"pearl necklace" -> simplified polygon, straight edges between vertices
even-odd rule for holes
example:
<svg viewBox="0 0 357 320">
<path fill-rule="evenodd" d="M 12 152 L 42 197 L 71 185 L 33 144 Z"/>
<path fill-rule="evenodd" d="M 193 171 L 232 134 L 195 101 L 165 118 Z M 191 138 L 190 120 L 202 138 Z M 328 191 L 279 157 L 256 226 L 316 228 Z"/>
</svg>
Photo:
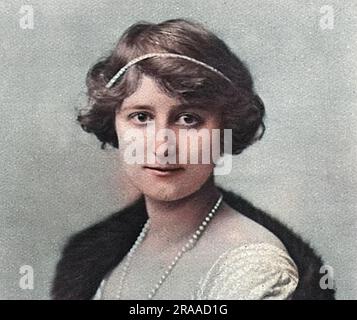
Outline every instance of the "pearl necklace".
<svg viewBox="0 0 357 320">
<path fill-rule="evenodd" d="M 182 248 L 177 254 L 162 276 L 158 282 L 150 292 L 147 297 L 150 301 L 152 299 L 171 272 L 176 265 L 179 260 L 187 250 L 191 250 L 196 244 L 198 240 L 202 233 L 205 229 L 222 202 L 223 196 L 221 194 L 219 198 L 211 210 L 204 219 L 198 228 L 186 244 Z M 149 229 L 150 219 L 148 219 L 145 224 L 141 232 L 129 252 L 127 256 L 127 260 L 123 267 L 123 270 L 119 285 L 118 293 L 116 296 L 117 299 L 120 299 L 124 282 L 133 256 L 137 249 L 143 241 Z"/>
</svg>

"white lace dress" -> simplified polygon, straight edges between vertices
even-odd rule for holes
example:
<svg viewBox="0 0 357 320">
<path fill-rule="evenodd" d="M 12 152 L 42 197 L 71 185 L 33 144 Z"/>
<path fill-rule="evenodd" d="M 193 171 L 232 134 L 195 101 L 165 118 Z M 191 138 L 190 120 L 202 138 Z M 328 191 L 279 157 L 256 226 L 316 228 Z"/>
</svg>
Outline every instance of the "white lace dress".
<svg viewBox="0 0 357 320">
<path fill-rule="evenodd" d="M 296 265 L 285 250 L 269 243 L 252 243 L 230 248 L 218 256 L 213 263 L 210 263 L 208 268 L 197 268 L 197 273 L 193 272 L 188 273 L 185 267 L 185 262 L 183 258 L 175 268 L 176 274 L 172 273 L 160 289 L 154 299 L 163 299 L 172 300 L 176 299 L 199 300 L 241 300 L 280 299 L 289 299 L 294 291 L 298 283 L 298 273 Z M 103 280 L 93 299 L 97 300 L 102 299 L 115 299 L 115 287 L 117 286 L 119 277 L 114 275 L 120 271 L 118 267 L 107 279 Z"/>
</svg>

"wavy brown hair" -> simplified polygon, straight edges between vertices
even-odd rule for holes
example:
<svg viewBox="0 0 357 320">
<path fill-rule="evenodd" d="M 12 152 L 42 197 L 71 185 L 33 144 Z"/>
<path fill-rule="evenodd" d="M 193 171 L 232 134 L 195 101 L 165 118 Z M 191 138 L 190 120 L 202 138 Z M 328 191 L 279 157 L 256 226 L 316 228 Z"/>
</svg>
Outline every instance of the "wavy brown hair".
<svg viewBox="0 0 357 320">
<path fill-rule="evenodd" d="M 239 154 L 247 147 L 263 136 L 265 129 L 263 119 L 265 115 L 264 103 L 254 91 L 252 77 L 246 66 L 228 47 L 220 38 L 208 30 L 200 23 L 185 19 L 171 19 L 158 24 L 140 21 L 129 27 L 120 38 L 117 44 L 107 57 L 103 58 L 92 66 L 89 71 L 86 79 L 88 102 L 87 106 L 78 112 L 77 121 L 86 132 L 93 133 L 102 143 L 100 148 L 105 149 L 106 143 L 118 149 L 119 144 L 115 130 L 115 112 L 121 105 L 124 99 L 134 93 L 137 88 L 143 74 L 152 77 L 165 93 L 186 103 L 213 105 L 222 107 L 224 129 L 232 129 L 232 154 Z M 153 52 L 167 52 L 185 55 L 203 62 L 217 69 L 230 79 L 231 83 L 216 73 L 190 61 L 169 57 L 152 58 L 138 62 L 128 69 L 114 85 L 108 89 L 104 87 L 118 70 L 131 60 L 141 55 Z"/>
</svg>

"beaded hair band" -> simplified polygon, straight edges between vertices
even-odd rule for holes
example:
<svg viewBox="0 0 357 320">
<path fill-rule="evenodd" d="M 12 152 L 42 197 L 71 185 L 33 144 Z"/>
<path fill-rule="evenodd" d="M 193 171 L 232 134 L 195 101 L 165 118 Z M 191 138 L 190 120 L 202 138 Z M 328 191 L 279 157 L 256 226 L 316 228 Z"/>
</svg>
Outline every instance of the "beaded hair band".
<svg viewBox="0 0 357 320">
<path fill-rule="evenodd" d="M 110 80 L 106 85 L 105 87 L 107 88 L 111 88 L 114 84 L 129 67 L 142 60 L 154 57 L 173 57 L 185 59 L 191 61 L 204 67 L 218 74 L 225 79 L 231 83 L 232 83 L 230 79 L 223 74 L 223 73 L 211 66 L 203 62 L 187 56 L 173 53 L 149 53 L 144 55 L 143 55 L 136 58 L 130 61 L 117 72 Z"/>
</svg>

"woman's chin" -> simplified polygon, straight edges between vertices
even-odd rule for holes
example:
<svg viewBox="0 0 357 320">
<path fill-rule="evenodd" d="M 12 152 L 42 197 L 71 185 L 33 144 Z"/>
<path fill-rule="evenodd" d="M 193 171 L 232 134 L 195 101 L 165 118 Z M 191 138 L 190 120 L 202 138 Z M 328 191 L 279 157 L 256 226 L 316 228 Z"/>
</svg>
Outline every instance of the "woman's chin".
<svg viewBox="0 0 357 320">
<path fill-rule="evenodd" d="M 130 180 L 133 186 L 135 186 L 138 191 L 145 196 L 153 200 L 162 201 L 174 201 L 182 199 L 191 195 L 198 191 L 208 180 L 212 176 L 204 172 L 204 174 L 197 175 L 193 174 L 185 179 L 177 177 L 174 180 L 158 177 L 158 179 L 149 179 L 145 176 L 138 175 L 133 179 L 134 175 L 130 176 Z"/>
<path fill-rule="evenodd" d="M 184 197 L 185 196 L 181 196 L 181 194 L 173 193 L 155 193 L 149 192 L 151 193 L 143 194 L 147 197 L 153 200 L 160 201 L 169 201 L 167 202 L 178 200 Z"/>
<path fill-rule="evenodd" d="M 143 190 L 143 195 L 153 200 L 160 201 L 169 201 L 167 202 L 179 200 L 193 193 L 195 191 L 185 190 L 172 190 L 164 189 L 166 190 L 161 190 L 157 189 L 159 190 Z"/>
</svg>

